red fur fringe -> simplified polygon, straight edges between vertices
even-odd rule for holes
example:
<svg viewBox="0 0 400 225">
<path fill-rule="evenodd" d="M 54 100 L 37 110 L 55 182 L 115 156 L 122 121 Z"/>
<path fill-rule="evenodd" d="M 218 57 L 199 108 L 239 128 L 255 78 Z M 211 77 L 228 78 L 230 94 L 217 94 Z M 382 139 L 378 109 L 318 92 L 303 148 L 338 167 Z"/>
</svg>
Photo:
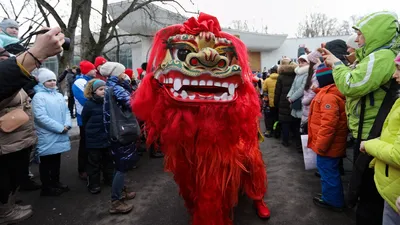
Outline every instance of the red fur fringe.
<svg viewBox="0 0 400 225">
<path fill-rule="evenodd" d="M 160 64 L 166 53 L 164 41 L 169 37 L 179 31 L 179 25 L 171 28 L 163 29 L 156 35 L 147 70 L 147 74 L 133 97 L 132 108 L 136 116 L 146 123 L 147 145 L 159 141 L 161 149 L 165 154 L 165 170 L 173 172 L 175 181 L 179 184 L 181 194 L 189 211 L 193 217 L 193 225 L 220 225 L 231 224 L 231 209 L 237 204 L 239 191 L 244 190 L 252 199 L 261 199 L 266 191 L 266 175 L 265 168 L 258 145 L 258 121 L 260 114 L 260 107 L 257 94 L 250 80 L 250 69 L 248 65 L 247 50 L 243 43 L 235 37 L 222 32 L 223 37 L 232 40 L 238 54 L 239 65 L 242 66 L 244 83 L 237 88 L 238 99 L 233 103 L 210 104 L 184 104 L 171 99 L 153 78 L 154 67 Z"/>
</svg>

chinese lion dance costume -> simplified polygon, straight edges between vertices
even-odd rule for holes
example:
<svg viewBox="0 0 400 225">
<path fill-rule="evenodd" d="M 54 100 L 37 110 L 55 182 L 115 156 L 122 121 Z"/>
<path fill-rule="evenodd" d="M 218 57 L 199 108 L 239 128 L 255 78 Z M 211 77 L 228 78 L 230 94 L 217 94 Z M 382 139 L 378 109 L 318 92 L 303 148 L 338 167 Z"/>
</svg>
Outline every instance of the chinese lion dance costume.
<svg viewBox="0 0 400 225">
<path fill-rule="evenodd" d="M 237 37 L 221 31 L 219 23 L 215 17 L 201 13 L 198 19 L 190 18 L 182 25 L 173 25 L 158 31 L 155 36 L 147 67 L 147 73 L 139 88 L 133 96 L 132 107 L 137 118 L 145 122 L 145 128 L 147 135 L 147 144 L 159 143 L 164 154 L 165 169 L 173 174 L 192 220 L 192 225 L 229 225 L 233 223 L 233 209 L 237 204 L 241 192 L 247 194 L 253 201 L 259 217 L 265 219 L 269 218 L 270 212 L 263 200 L 267 185 L 266 172 L 258 141 L 258 120 L 260 112 L 258 97 L 252 83 L 246 47 Z"/>
</svg>

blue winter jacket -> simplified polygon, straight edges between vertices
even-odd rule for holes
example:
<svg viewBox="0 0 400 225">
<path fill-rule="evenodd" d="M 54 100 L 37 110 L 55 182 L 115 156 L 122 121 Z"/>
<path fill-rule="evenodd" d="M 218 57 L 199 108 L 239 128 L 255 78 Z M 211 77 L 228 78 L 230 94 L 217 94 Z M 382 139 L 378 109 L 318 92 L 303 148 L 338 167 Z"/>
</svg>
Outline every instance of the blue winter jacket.
<svg viewBox="0 0 400 225">
<path fill-rule="evenodd" d="M 75 99 L 76 113 L 78 126 L 82 126 L 82 116 L 81 118 L 83 107 L 84 105 L 87 100 L 84 95 L 84 90 L 86 85 L 93 77 L 88 76 L 84 75 L 80 75 L 78 76 L 77 76 L 75 81 L 73 85 L 72 86 L 72 91 Z"/>
<path fill-rule="evenodd" d="M 85 104 L 82 113 L 82 120 L 85 132 L 86 148 L 91 149 L 101 149 L 108 148 L 110 144 L 109 143 L 108 136 L 105 129 L 103 118 L 103 99 L 89 99 Z"/>
<path fill-rule="evenodd" d="M 70 114 L 64 98 L 56 89 L 45 88 L 43 84 L 39 84 L 34 88 L 36 93 L 32 101 L 32 108 L 34 116 L 34 120 L 36 131 L 38 138 L 38 143 L 37 147 L 38 155 L 41 156 L 51 155 L 69 151 L 71 147 L 68 133 L 62 133 L 65 125 L 67 127 L 72 127 Z"/>
<path fill-rule="evenodd" d="M 132 89 L 128 81 L 119 81 L 118 77 L 112 76 L 106 81 L 106 88 L 104 102 L 104 110 L 103 108 L 104 116 L 104 122 L 107 133 L 109 133 L 110 121 L 109 91 L 109 87 L 113 87 L 114 96 L 116 97 L 117 103 L 120 107 L 124 107 L 127 109 L 131 108 L 130 104 L 130 100 Z M 138 157 L 136 149 L 136 143 L 133 143 L 123 146 L 118 143 L 111 142 L 111 150 L 115 164 L 115 169 L 119 171 L 124 172 L 130 168 L 138 161 Z"/>
</svg>

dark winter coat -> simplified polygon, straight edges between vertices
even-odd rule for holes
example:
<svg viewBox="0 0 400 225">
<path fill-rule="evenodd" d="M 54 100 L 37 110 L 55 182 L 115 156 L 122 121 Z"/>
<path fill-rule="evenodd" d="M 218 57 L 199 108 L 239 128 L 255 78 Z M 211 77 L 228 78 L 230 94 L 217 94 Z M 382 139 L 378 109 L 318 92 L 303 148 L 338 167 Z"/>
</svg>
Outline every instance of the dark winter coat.
<svg viewBox="0 0 400 225">
<path fill-rule="evenodd" d="M 107 148 L 110 144 L 108 140 L 108 136 L 105 129 L 104 125 L 103 116 L 103 99 L 89 99 L 85 104 L 82 113 L 82 120 L 85 132 L 86 147 L 91 149 L 94 148 Z"/>
<path fill-rule="evenodd" d="M 1 101 L 12 96 L 16 93 L 20 91 L 25 85 L 32 82 L 32 78 L 29 73 L 23 72 L 23 71 L 18 65 L 16 61 L 16 58 L 13 57 L 6 60 L 0 62 L 0 83 L 2 86 L 0 89 L 0 101 Z"/>
<path fill-rule="evenodd" d="M 130 110 L 131 108 L 130 104 L 130 100 L 132 89 L 128 81 L 123 81 L 119 80 L 117 76 L 111 76 L 106 83 L 106 89 L 104 101 L 104 107 L 103 111 L 104 115 L 104 123 L 107 133 L 109 133 L 110 125 L 110 113 L 109 94 L 110 87 L 113 87 L 113 93 L 116 98 L 117 103 L 119 107 L 123 107 Z M 135 164 L 138 159 L 136 148 L 136 143 L 133 143 L 123 146 L 118 143 L 111 142 L 111 150 L 115 164 L 117 170 L 123 172 L 130 168 Z"/>
<path fill-rule="evenodd" d="M 291 122 L 292 120 L 291 112 L 292 110 L 290 104 L 290 103 L 287 98 L 287 95 L 289 92 L 296 75 L 296 73 L 294 72 L 297 65 L 295 64 L 291 64 L 293 65 L 280 65 L 278 71 L 279 74 L 278 79 L 276 84 L 274 100 L 275 107 L 278 108 L 279 114 L 279 121 L 282 122 Z"/>
</svg>

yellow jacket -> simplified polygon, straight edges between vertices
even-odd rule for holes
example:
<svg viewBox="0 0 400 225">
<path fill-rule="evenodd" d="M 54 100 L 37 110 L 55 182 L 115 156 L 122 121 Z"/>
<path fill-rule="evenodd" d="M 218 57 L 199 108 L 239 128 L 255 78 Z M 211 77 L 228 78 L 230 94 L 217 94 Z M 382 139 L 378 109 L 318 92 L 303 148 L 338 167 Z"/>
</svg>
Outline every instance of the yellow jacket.
<svg viewBox="0 0 400 225">
<path fill-rule="evenodd" d="M 393 209 L 398 212 L 398 210 L 395 204 L 396 200 L 400 195 L 400 99 L 398 99 L 392 108 L 383 126 L 381 137 L 365 142 L 365 148 L 368 154 L 374 157 L 374 160 L 370 163 L 375 169 L 375 173 L 374 178 L 377 189 L 382 197 L 386 201 L 390 204 Z"/>
<path fill-rule="evenodd" d="M 264 93 L 268 93 L 269 102 L 269 106 L 271 107 L 275 107 L 274 104 L 274 97 L 275 89 L 277 81 L 279 74 L 275 73 L 272 73 L 263 83 L 263 91 Z"/>
</svg>

